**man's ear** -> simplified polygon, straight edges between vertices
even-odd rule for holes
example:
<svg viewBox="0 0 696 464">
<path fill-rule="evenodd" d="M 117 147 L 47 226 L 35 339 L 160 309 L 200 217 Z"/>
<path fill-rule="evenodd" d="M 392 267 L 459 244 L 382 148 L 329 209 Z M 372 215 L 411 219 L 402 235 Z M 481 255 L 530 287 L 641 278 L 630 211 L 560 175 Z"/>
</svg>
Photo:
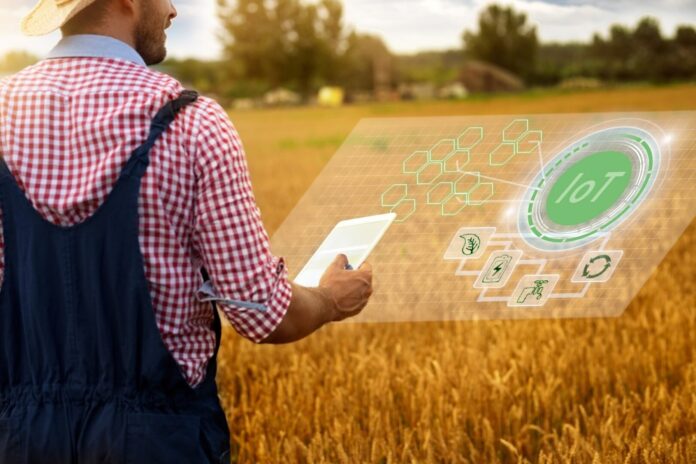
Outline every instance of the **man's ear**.
<svg viewBox="0 0 696 464">
<path fill-rule="evenodd" d="M 121 12 L 130 15 L 137 16 L 140 10 L 139 6 L 140 0 L 106 0 L 112 2 Z"/>
</svg>

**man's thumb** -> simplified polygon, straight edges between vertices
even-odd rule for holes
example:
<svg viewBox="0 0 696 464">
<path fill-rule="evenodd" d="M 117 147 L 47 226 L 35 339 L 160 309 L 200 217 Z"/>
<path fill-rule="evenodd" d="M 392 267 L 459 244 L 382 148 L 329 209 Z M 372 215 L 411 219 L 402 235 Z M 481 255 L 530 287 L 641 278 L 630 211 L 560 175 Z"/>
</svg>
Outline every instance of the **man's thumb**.
<svg viewBox="0 0 696 464">
<path fill-rule="evenodd" d="M 345 268 L 348 263 L 348 259 L 346 255 L 344 254 L 341 254 L 337 255 L 332 264 L 332 266 L 337 268 L 340 269 L 345 269 Z"/>
</svg>

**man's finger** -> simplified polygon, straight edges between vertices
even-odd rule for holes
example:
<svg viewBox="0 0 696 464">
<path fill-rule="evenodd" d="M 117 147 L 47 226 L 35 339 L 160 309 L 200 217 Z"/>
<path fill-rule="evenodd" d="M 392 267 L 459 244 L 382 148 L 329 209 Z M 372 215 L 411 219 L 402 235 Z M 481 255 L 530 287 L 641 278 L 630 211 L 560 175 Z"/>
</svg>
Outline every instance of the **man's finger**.
<svg viewBox="0 0 696 464">
<path fill-rule="evenodd" d="M 366 261 L 361 264 L 361 265 L 358 269 L 358 270 L 367 272 L 372 273 L 372 265 L 368 262 Z"/>
<path fill-rule="evenodd" d="M 344 254 L 338 254 L 331 265 L 339 269 L 345 269 L 345 268 L 348 263 L 348 259 L 346 255 Z"/>
</svg>

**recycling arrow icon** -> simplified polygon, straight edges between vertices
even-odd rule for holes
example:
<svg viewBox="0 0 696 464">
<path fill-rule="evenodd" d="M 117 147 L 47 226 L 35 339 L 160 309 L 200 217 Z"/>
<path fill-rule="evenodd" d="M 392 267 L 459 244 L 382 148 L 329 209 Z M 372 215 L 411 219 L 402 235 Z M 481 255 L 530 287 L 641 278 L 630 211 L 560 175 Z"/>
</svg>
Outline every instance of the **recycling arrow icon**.
<svg viewBox="0 0 696 464">
<path fill-rule="evenodd" d="M 582 276 L 588 279 L 594 279 L 599 277 L 605 273 L 612 265 L 612 260 L 610 256 L 606 255 L 599 255 L 590 259 L 588 264 L 585 265 Z"/>
</svg>

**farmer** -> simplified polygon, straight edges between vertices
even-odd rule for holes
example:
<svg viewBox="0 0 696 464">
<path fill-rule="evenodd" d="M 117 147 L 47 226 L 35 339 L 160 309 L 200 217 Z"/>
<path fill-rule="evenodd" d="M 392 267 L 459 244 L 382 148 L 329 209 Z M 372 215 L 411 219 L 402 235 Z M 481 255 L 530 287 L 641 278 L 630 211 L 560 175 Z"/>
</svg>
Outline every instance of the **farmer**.
<svg viewBox="0 0 696 464">
<path fill-rule="evenodd" d="M 239 137 L 223 109 L 212 100 L 184 90 L 177 80 L 146 68 L 165 59 L 165 30 L 177 14 L 169 0 L 41 0 L 22 22 L 24 34 L 41 35 L 61 28 L 63 37 L 47 58 L 0 83 L 0 203 L 2 214 L 0 317 L 0 463 L 218 463 L 230 461 L 229 429 L 218 399 L 215 377 L 221 326 L 216 303 L 239 334 L 257 343 L 284 343 L 299 340 L 327 323 L 359 314 L 372 294 L 370 265 L 349 272 L 345 255 L 337 257 L 315 290 L 290 283 L 283 258 L 273 257 L 252 191 L 245 156 Z"/>
</svg>

